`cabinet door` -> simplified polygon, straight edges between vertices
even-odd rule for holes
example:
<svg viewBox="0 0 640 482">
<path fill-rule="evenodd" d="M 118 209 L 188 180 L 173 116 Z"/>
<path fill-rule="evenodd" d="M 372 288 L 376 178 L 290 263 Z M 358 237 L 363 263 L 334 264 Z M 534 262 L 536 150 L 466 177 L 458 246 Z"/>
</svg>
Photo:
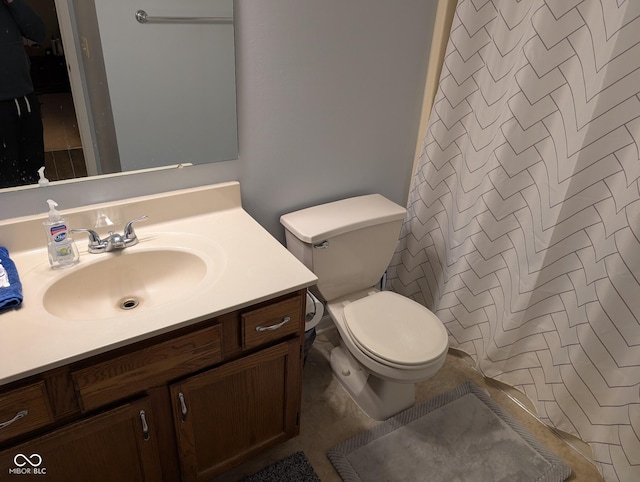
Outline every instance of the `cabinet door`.
<svg viewBox="0 0 640 482">
<path fill-rule="evenodd" d="M 42 480 L 68 482 L 156 481 L 161 480 L 159 460 L 153 428 L 154 421 L 148 401 L 143 399 L 68 425 L 44 435 L 0 452 L 0 480 L 18 480 L 25 475 L 38 475 L 43 476 Z"/>
<path fill-rule="evenodd" d="M 180 455 L 181 468 L 184 480 L 206 480 L 246 459 L 257 452 L 299 434 L 299 414 L 301 395 L 301 359 L 300 340 L 294 339 L 189 378 L 171 386 L 175 424 Z"/>
</svg>

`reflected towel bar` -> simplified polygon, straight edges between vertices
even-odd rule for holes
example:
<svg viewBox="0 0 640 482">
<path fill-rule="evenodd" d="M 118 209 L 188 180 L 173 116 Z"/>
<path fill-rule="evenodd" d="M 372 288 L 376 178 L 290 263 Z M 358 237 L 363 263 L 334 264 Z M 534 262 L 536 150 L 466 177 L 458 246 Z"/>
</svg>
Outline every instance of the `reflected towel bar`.
<svg viewBox="0 0 640 482">
<path fill-rule="evenodd" d="M 213 23 L 221 24 L 226 23 L 233 23 L 233 17 L 174 17 L 150 16 L 143 10 L 137 10 L 135 15 L 136 20 L 140 23 Z"/>
</svg>

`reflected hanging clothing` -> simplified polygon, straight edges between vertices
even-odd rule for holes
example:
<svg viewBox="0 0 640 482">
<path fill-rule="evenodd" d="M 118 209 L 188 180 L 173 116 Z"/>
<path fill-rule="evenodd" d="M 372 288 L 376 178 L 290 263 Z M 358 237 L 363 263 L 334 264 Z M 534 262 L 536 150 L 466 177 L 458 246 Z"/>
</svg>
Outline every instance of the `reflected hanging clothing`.
<svg viewBox="0 0 640 482">
<path fill-rule="evenodd" d="M 11 4 L 7 4 L 4 0 L 0 0 L 0 101 L 10 100 L 31 94 L 34 90 L 30 74 L 30 61 L 24 46 L 24 38 L 40 43 L 44 42 L 46 35 L 45 26 L 41 18 L 22 0 L 14 0 Z"/>
<path fill-rule="evenodd" d="M 33 183 L 38 179 L 37 169 L 44 165 L 43 130 L 38 99 L 35 94 L 30 74 L 30 61 L 24 47 L 24 38 L 37 42 L 43 42 L 46 35 L 44 23 L 36 13 L 22 0 L 15 0 L 9 4 L 4 0 L 0 0 L 0 188 Z"/>
<path fill-rule="evenodd" d="M 38 169 L 44 165 L 44 153 L 43 128 L 39 101 L 34 93 L 28 95 L 8 100 L 0 101 L 0 188 L 36 183 L 38 179 Z"/>
</svg>

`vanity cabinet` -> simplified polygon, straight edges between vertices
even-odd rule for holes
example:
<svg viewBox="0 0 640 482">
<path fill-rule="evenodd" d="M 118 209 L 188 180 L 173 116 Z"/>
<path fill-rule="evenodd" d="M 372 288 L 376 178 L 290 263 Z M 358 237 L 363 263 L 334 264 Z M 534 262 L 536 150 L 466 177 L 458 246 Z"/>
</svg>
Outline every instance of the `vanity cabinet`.
<svg viewBox="0 0 640 482">
<path fill-rule="evenodd" d="M 305 289 L 120 348 L 0 387 L 0 480 L 10 480 L 24 469 L 45 469 L 49 481 L 120 480 L 208 480 L 254 455 L 299 433 L 303 346 Z"/>
<path fill-rule="evenodd" d="M 183 480 L 206 480 L 265 448 L 295 436 L 298 430 L 299 392 L 297 388 L 299 348 L 297 341 L 289 341 L 264 350 L 258 353 L 192 377 L 171 386 L 171 394 L 174 401 L 174 419 L 176 427 Z"/>
<path fill-rule="evenodd" d="M 40 381 L 29 385 L 12 390 L 7 391 L 0 395 L 0 442 L 49 424 L 53 422 L 53 418 L 48 401 L 47 394 L 44 382 Z"/>
<path fill-rule="evenodd" d="M 142 398 L 77 422 L 71 423 L 53 431 L 0 452 L 0 480 L 18 480 L 27 475 L 42 476 L 47 480 L 71 482 L 102 481 L 162 481 L 161 469 L 155 434 L 148 428 L 155 422 L 148 399 Z"/>
</svg>

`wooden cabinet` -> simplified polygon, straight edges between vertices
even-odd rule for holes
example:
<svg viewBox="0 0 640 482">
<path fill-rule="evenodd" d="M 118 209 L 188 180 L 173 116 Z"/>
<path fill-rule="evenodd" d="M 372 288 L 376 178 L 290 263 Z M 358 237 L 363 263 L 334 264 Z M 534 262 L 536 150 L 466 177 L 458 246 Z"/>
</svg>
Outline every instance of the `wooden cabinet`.
<svg viewBox="0 0 640 482">
<path fill-rule="evenodd" d="M 171 393 L 174 404 L 174 419 L 177 434 L 183 480 L 193 481 L 207 480 L 261 450 L 296 435 L 299 430 L 299 413 L 300 395 L 298 387 L 300 350 L 296 340 L 291 340 L 194 376 L 171 386 Z"/>
<path fill-rule="evenodd" d="M 207 480 L 263 450 L 299 434 L 305 289 L 284 296 L 72 364 L 0 388 L 0 480 L 11 480 L 16 474 L 45 474 L 50 481 L 175 480 Z"/>
<path fill-rule="evenodd" d="M 73 371 L 71 375 L 83 411 L 99 407 L 167 381 L 192 372 L 197 369 L 209 366 L 222 361 L 221 346 L 221 336 L 219 324 L 125 354 Z"/>
<path fill-rule="evenodd" d="M 145 398 L 96 415 L 88 419 L 73 423 L 31 440 L 4 450 L 0 452 L 0 480 L 15 480 L 24 475 L 42 475 L 45 480 L 65 482 L 108 481 L 155 481 L 162 480 L 159 458 L 153 426 L 156 421 L 152 414 L 150 405 Z"/>
<path fill-rule="evenodd" d="M 0 441 L 8 439 L 14 436 L 20 435 L 43 426 L 45 426 L 53 421 L 49 406 L 48 399 L 44 382 L 42 381 L 13 390 L 8 391 L 0 396 Z"/>
</svg>

